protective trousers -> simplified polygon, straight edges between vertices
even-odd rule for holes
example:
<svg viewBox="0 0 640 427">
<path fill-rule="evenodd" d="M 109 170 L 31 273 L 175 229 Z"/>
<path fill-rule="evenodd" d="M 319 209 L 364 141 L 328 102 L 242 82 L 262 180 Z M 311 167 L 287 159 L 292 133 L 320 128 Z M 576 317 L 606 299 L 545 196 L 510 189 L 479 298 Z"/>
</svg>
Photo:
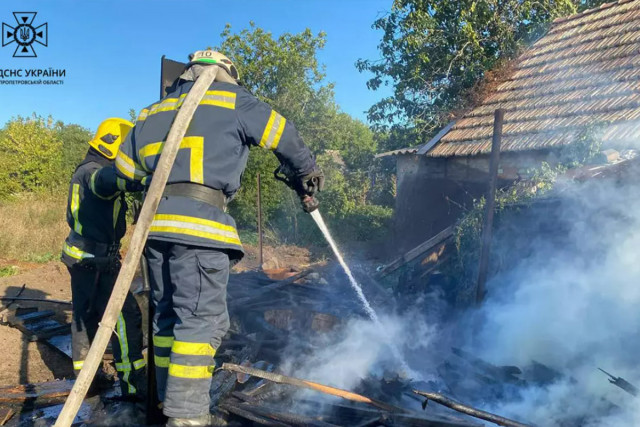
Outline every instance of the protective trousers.
<svg viewBox="0 0 640 427">
<path fill-rule="evenodd" d="M 117 277 L 117 272 L 100 272 L 94 267 L 84 266 L 76 264 L 68 269 L 71 276 L 72 300 L 73 304 L 72 339 L 72 351 L 74 370 L 77 375 L 82 367 L 103 315 Z M 141 314 L 138 304 L 129 292 L 117 322 L 115 332 L 112 336 L 111 341 L 117 371 L 123 396 L 138 397 L 143 397 L 144 390 L 139 390 L 146 386 L 144 368 L 146 364 L 142 354 L 142 335 Z"/>
<path fill-rule="evenodd" d="M 214 355 L 229 327 L 229 320 L 226 301 L 227 285 L 229 274 L 229 256 L 224 250 L 173 243 L 164 241 L 149 240 L 146 249 L 155 314 L 153 326 L 156 373 L 159 400 L 163 403 L 163 411 L 166 416 L 177 418 L 191 418 L 210 413 L 210 398 L 209 394 L 214 366 Z"/>
</svg>

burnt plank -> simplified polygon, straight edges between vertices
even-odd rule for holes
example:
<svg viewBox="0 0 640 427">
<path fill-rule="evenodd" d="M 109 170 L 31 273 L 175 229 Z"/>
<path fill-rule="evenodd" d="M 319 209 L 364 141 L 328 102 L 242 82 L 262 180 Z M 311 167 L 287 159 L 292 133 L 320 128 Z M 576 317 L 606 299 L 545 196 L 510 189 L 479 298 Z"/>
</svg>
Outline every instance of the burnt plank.
<svg viewBox="0 0 640 427">
<path fill-rule="evenodd" d="M 31 408 L 42 407 L 63 403 L 71 391 L 74 381 L 68 380 L 61 380 L 59 381 L 53 381 L 35 384 L 27 384 L 0 388 L 0 404 L 16 404 L 23 405 L 28 403 Z"/>
<path fill-rule="evenodd" d="M 20 315 L 17 316 L 21 322 L 25 324 L 28 323 L 33 322 L 53 316 L 56 313 L 52 310 L 46 310 L 42 311 L 37 311 L 26 314 Z"/>
</svg>

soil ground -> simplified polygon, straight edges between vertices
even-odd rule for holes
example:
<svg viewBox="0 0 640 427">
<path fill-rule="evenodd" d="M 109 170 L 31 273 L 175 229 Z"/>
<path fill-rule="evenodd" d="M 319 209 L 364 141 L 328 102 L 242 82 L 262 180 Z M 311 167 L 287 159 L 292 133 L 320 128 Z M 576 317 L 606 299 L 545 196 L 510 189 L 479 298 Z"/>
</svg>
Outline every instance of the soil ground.
<svg viewBox="0 0 640 427">
<path fill-rule="evenodd" d="M 0 387 L 19 384 L 43 382 L 55 379 L 70 378 L 73 374 L 71 360 L 46 344 L 26 341 L 21 331 L 0 324 L 0 348 L 2 348 L 2 369 L 0 369 Z M 25 297 L 63 300 L 70 301 L 71 297 L 69 273 L 64 265 L 58 261 L 52 261 L 45 264 L 30 263 L 0 258 L 0 267 L 16 266 L 19 274 L 0 278 L 0 297 L 16 296 L 22 287 L 26 285 L 20 296 Z M 303 269 L 311 263 L 311 253 L 308 249 L 292 246 L 267 247 L 264 250 L 264 268 L 288 268 Z M 71 318 L 70 306 L 56 304 L 23 302 L 19 304 L 24 307 L 37 307 L 41 310 L 50 309 L 56 312 L 55 319 L 61 322 L 70 322 Z M 239 264 L 235 266 L 233 272 L 239 272 L 258 268 L 258 251 L 256 247 L 245 246 L 246 256 Z M 0 302 L 0 311 L 7 307 L 8 301 Z M 15 308 L 17 304 L 13 303 L 10 308 Z"/>
</svg>

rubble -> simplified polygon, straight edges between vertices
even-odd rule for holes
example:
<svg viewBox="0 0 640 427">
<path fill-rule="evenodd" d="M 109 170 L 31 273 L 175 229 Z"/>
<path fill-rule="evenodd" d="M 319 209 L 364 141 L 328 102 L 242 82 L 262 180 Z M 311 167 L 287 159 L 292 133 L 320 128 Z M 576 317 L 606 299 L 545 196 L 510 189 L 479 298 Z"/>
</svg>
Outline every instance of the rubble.
<svg viewBox="0 0 640 427">
<path fill-rule="evenodd" d="M 429 406 L 425 412 L 419 407 L 422 400 L 413 390 L 428 388 L 438 392 L 442 389 L 435 383 L 414 382 L 392 365 L 390 371 L 371 373 L 352 390 L 339 389 L 332 385 L 287 375 L 293 367 L 290 360 L 299 361 L 319 350 L 318 344 L 356 318 L 366 319 L 366 313 L 338 269 L 328 266 L 299 272 L 283 271 L 270 275 L 254 271 L 231 275 L 228 288 L 228 307 L 231 319 L 231 327 L 216 355 L 217 369 L 214 374 L 211 389 L 212 411 L 231 425 L 310 426 L 432 426 L 464 427 L 481 426 L 473 418 L 485 412 L 458 414 L 445 407 Z M 451 358 L 456 358 L 458 367 L 451 363 L 449 372 L 442 370 L 446 390 L 460 390 L 452 395 L 460 400 L 475 388 L 459 388 L 450 377 L 453 371 L 483 379 L 479 384 L 493 382 L 496 389 L 503 383 L 512 386 L 521 385 L 524 381 L 518 378 L 520 370 L 514 367 L 497 367 L 478 359 L 460 349 L 452 349 Z M 37 397 L 38 406 L 16 406 L 21 416 L 13 416 L 7 425 L 21 426 L 44 425 L 55 418 L 73 381 L 57 382 L 58 394 L 44 393 L 43 397 Z M 86 400 L 81 416 L 87 425 L 100 425 L 113 409 L 109 399 L 116 394 L 116 387 L 100 397 Z M 372 279 L 363 280 L 366 294 L 377 309 L 389 311 L 396 307 L 392 294 Z M 30 311 L 7 316 L 27 326 L 30 318 L 49 319 L 46 312 Z M 36 390 L 43 385 L 27 385 L 23 390 Z M 119 420 L 120 425 L 126 425 L 127 421 Z M 524 424 L 502 424 L 519 426 Z"/>
</svg>

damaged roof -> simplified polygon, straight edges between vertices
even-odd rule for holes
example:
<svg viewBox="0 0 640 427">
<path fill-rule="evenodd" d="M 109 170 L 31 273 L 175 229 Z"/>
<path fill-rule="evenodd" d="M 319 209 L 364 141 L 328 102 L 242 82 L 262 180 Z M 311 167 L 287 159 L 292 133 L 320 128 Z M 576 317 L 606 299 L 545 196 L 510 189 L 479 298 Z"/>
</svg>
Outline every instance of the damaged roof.
<svg viewBox="0 0 640 427">
<path fill-rule="evenodd" d="M 501 151 L 516 151 L 546 149 L 572 143 L 587 125 L 603 126 L 603 142 L 605 146 L 626 145 L 631 141 L 637 142 L 640 137 L 640 0 L 622 0 L 554 21 L 549 31 L 517 59 L 512 75 L 478 106 L 463 116 L 425 155 L 435 157 L 468 156 L 490 153 L 494 110 L 501 108 L 506 109 Z"/>
</svg>

